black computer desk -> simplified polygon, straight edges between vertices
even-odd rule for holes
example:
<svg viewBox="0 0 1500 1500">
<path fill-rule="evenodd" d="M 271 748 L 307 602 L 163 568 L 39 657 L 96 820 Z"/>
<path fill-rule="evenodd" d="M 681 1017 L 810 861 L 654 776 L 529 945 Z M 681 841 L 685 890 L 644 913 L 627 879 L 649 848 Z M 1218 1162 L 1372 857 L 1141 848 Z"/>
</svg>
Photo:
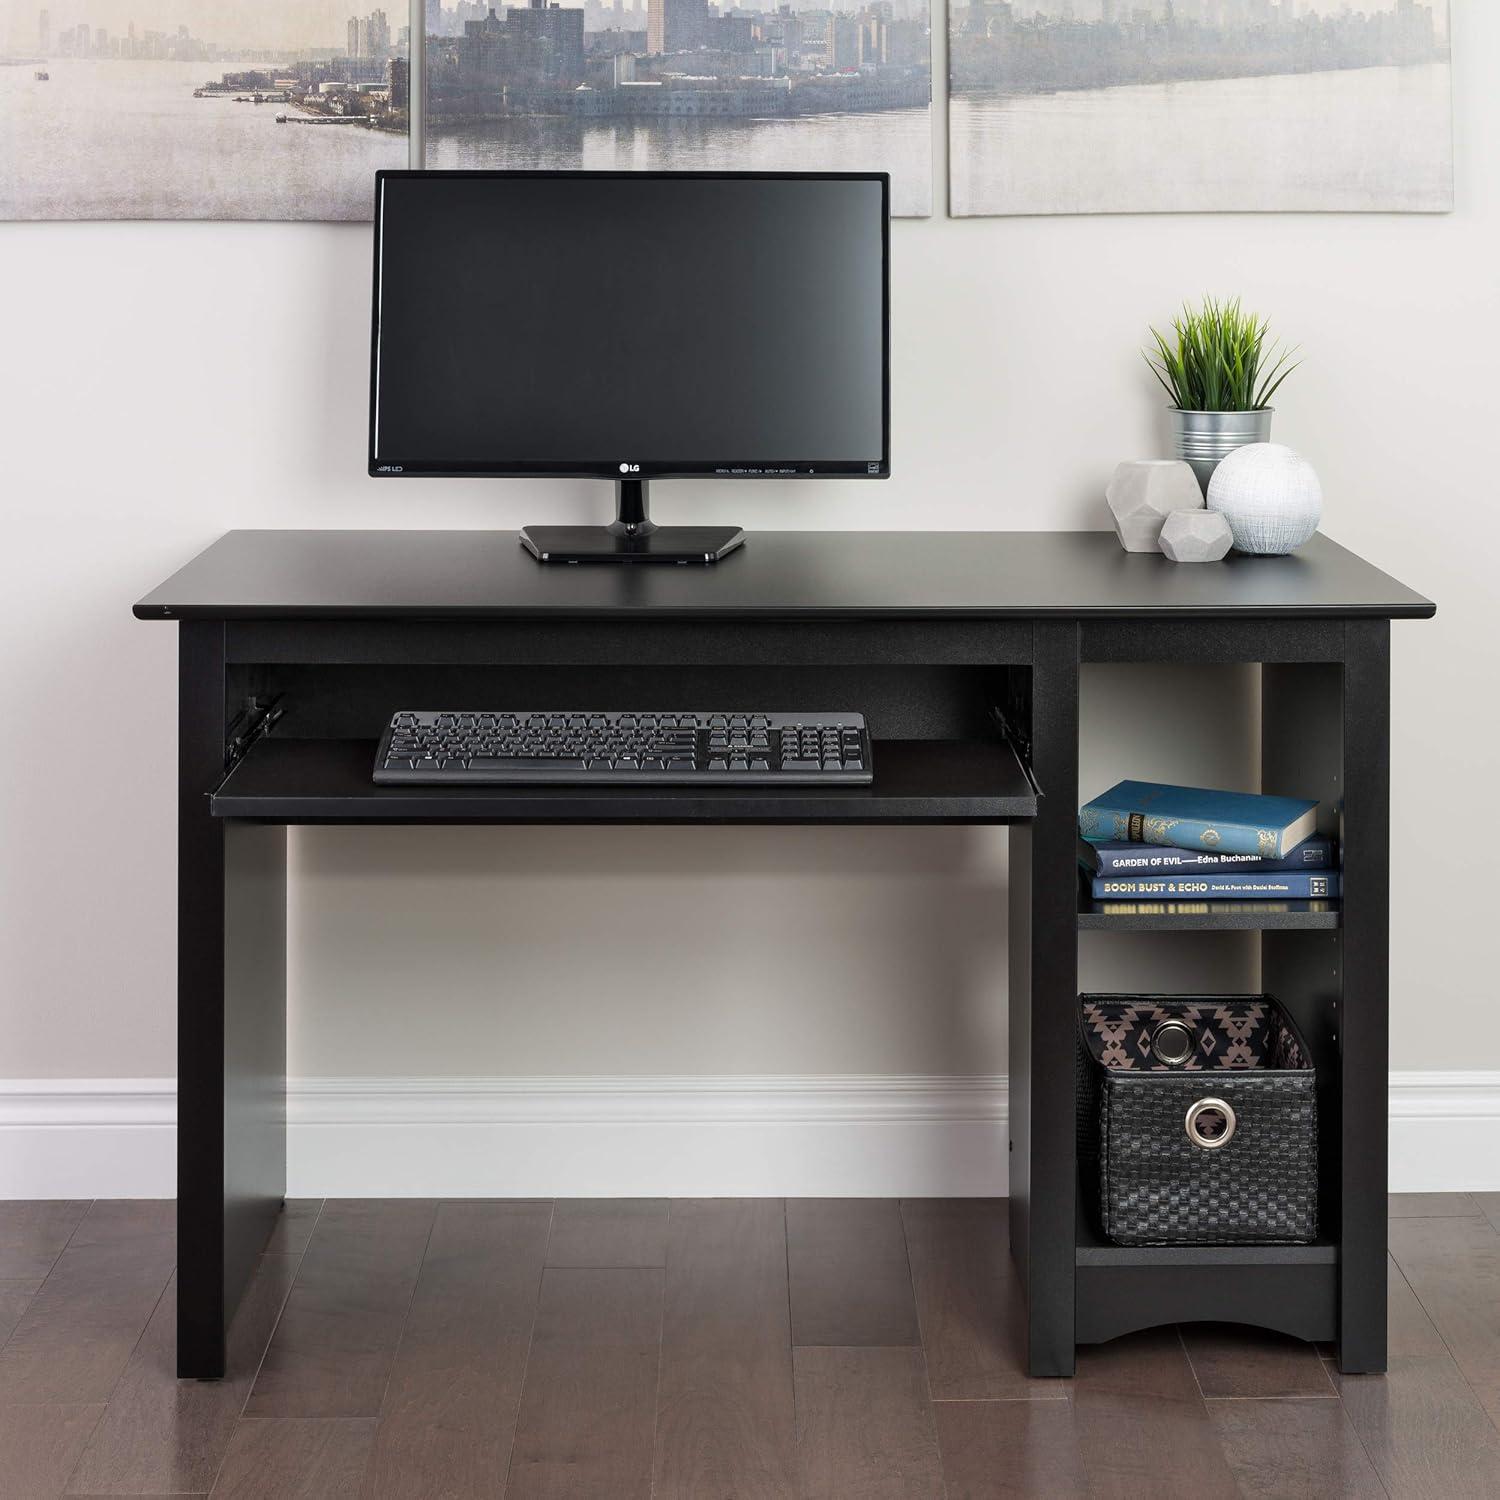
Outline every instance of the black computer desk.
<svg viewBox="0 0 1500 1500">
<path fill-rule="evenodd" d="M 1322 536 L 1291 557 L 1188 566 L 1122 551 L 1110 533 L 762 533 L 715 567 L 541 567 L 506 532 L 230 532 L 134 607 L 138 618 L 179 622 L 178 983 L 179 1061 L 179 1375 L 221 1376 L 227 1323 L 282 1205 L 285 1177 L 285 825 L 383 823 L 1009 823 L 1009 1098 L 1011 1247 L 1027 1291 L 1030 1371 L 1069 1375 L 1076 1346 L 1158 1323 L 1235 1319 L 1337 1344 L 1344 1371 L 1385 1366 L 1389 697 L 1389 620 L 1432 616 L 1434 605 Z M 1074 1050 L 1078 931 L 1258 929 L 1264 986 L 1293 1010 L 1314 1051 L 1321 1085 L 1322 1238 L 1313 1246 L 1118 1248 L 1099 1239 L 1076 1183 Z M 1262 663 L 1262 763 L 1265 788 L 1318 798 L 1343 847 L 1343 902 L 1253 913 L 1230 904 L 1185 911 L 1100 911 L 1081 892 L 1076 861 L 1081 663 Z M 375 738 L 396 707 L 859 708 L 876 738 L 871 788 L 396 788 L 371 783 Z"/>
</svg>

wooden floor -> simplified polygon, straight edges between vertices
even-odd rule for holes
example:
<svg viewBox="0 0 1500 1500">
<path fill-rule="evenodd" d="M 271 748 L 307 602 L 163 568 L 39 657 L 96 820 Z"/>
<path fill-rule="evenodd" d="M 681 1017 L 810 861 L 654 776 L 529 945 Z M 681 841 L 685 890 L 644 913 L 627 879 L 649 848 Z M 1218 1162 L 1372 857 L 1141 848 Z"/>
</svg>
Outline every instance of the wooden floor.
<svg viewBox="0 0 1500 1500">
<path fill-rule="evenodd" d="M 580 1202 L 341 1201 L 293 1203 L 263 1259 L 232 1331 L 229 1378 L 215 1384 L 174 1381 L 173 1210 L 169 1202 L 0 1202 L 0 1497 L 204 1494 L 227 1497 L 361 1497 L 658 1500 L 994 1500 L 998 1497 L 1420 1497 L 1500 1497 L 1500 1195 L 1393 1198 L 1390 1375 L 1341 1378 L 1316 1348 L 1233 1328 L 1198 1326 L 1130 1337 L 1081 1354 L 1076 1381 L 1032 1381 L 1021 1371 L 1018 1298 L 1006 1252 L 1004 1203 L 859 1200 Z"/>
</svg>

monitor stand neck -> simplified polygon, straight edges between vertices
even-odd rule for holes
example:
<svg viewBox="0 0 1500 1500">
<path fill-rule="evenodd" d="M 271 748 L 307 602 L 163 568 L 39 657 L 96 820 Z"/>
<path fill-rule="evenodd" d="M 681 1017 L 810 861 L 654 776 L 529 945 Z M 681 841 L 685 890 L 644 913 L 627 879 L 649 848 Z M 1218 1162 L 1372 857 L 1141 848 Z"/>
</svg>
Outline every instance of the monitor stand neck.
<svg viewBox="0 0 1500 1500">
<path fill-rule="evenodd" d="M 627 539 L 644 539 L 657 531 L 658 527 L 651 521 L 649 511 L 649 481 L 642 479 L 623 479 L 615 481 L 616 519 L 607 529 L 614 536 Z"/>
<path fill-rule="evenodd" d="M 637 478 L 616 479 L 616 519 L 607 526 L 527 526 L 519 533 L 522 544 L 542 563 L 612 562 L 617 563 L 706 563 L 718 561 L 742 543 L 745 534 L 735 526 L 658 526 L 650 519 L 648 480 Z"/>
</svg>

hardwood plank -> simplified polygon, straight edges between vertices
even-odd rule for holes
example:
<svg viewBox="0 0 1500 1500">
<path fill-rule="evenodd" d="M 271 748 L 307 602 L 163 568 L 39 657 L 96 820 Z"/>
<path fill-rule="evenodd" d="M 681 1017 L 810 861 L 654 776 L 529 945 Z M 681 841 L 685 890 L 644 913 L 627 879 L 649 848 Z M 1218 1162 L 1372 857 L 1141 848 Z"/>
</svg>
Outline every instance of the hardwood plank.
<svg viewBox="0 0 1500 1500">
<path fill-rule="evenodd" d="M 41 1279 L 0 1279 L 0 1348 L 4 1345 L 42 1284 Z"/>
<path fill-rule="evenodd" d="M 118 1200 L 100 1199 L 91 1203 L 69 1239 L 67 1249 L 106 1247 L 114 1248 L 117 1255 L 125 1255 L 127 1246 L 134 1255 L 148 1255 L 163 1235 L 175 1238 L 176 1220 L 176 1203 L 172 1200 Z"/>
<path fill-rule="evenodd" d="M 1004 1203 L 996 1200 L 908 1200 L 901 1205 L 922 1341 L 926 1352 L 930 1392 L 934 1401 L 1043 1398 L 1066 1399 L 1066 1385 L 1061 1381 L 1029 1377 L 1025 1365 L 1025 1309 L 1008 1248 L 1008 1230 Z"/>
<path fill-rule="evenodd" d="M 1088 1489 L 1073 1407 L 1069 1401 L 1012 1400 L 989 1402 L 936 1402 L 933 1406 L 948 1500 L 1088 1500 Z"/>
<path fill-rule="evenodd" d="M 786 1204 L 792 1341 L 795 1346 L 889 1346 L 921 1343 L 899 1203 L 889 1200 L 845 1200 L 793 1199 Z"/>
<path fill-rule="evenodd" d="M 1388 1283 L 1387 1309 L 1388 1325 L 1388 1352 L 1391 1359 L 1448 1356 L 1447 1347 L 1416 1297 L 1391 1254 L 1388 1250 L 1387 1259 Z"/>
<path fill-rule="evenodd" d="M 89 1200 L 0 1200 L 0 1280 L 40 1280 L 45 1278 L 89 1208 Z"/>
<path fill-rule="evenodd" d="M 1337 1393 L 1315 1346 L 1278 1333 L 1235 1325 L 1201 1324 L 1181 1328 L 1186 1353 L 1204 1398 L 1265 1398 L 1284 1397 L 1337 1399 Z"/>
<path fill-rule="evenodd" d="M 376 1419 L 329 1419 L 281 1418 L 277 1419 L 242 1419 L 237 1425 L 222 1468 L 211 1494 L 218 1500 L 357 1500 L 375 1437 Z"/>
<path fill-rule="evenodd" d="M 1345 1410 L 1389 1492 L 1403 1500 L 1493 1500 L 1500 1471 L 1500 1437 L 1452 1360 L 1446 1356 L 1394 1360 L 1386 1376 L 1335 1376 Z"/>
<path fill-rule="evenodd" d="M 669 1202 L 664 1199 L 608 1199 L 604 1200 L 559 1200 L 555 1203 L 551 1237 L 547 1252 L 546 1266 L 561 1268 L 662 1268 L 666 1263 Z"/>
<path fill-rule="evenodd" d="M 900 1347 L 812 1347 L 793 1350 L 800 1500 L 945 1500 L 942 1467 L 927 1390 L 925 1363 L 920 1349 Z"/>
<path fill-rule="evenodd" d="M 299 1256 L 305 1252 L 323 1205 L 323 1199 L 287 1199 L 265 1248 L 267 1254 L 285 1254 Z"/>
<path fill-rule="evenodd" d="M 41 1287 L 29 1303 L 0 1354 L 0 1403 L 90 1403 L 108 1400 L 171 1275 L 174 1258 L 174 1205 L 143 1200 L 125 1203 L 100 1201 L 90 1206 Z"/>
<path fill-rule="evenodd" d="M 1500 1230 L 1500 1192 L 1492 1193 L 1475 1193 L 1471 1195 L 1481 1213 L 1486 1217 L 1493 1226 Z"/>
<path fill-rule="evenodd" d="M 208 1493 L 222 1463 L 265 1350 L 292 1284 L 298 1257 L 283 1255 L 264 1255 L 229 1329 L 225 1378 L 219 1381 L 178 1381 L 175 1371 L 177 1314 L 175 1280 L 170 1283 L 69 1480 L 69 1494 Z"/>
<path fill-rule="evenodd" d="M 1482 1214 L 1481 1208 L 1473 1195 L 1465 1193 L 1407 1193 L 1389 1195 L 1388 1215 L 1392 1219 L 1427 1217 L 1470 1217 Z"/>
<path fill-rule="evenodd" d="M 1072 1395 L 1083 1462 L 1092 1495 L 1099 1500 L 1138 1500 L 1147 1493 L 1155 1500 L 1205 1500 L 1238 1497 L 1238 1488 L 1211 1423 L 1177 1330 L 1169 1328 L 1128 1335 L 1103 1345 L 1081 1347 Z"/>
<path fill-rule="evenodd" d="M 52 1500 L 61 1493 L 68 1475 L 104 1408 L 101 1403 L 49 1403 L 38 1405 L 0 1406 L 0 1493 L 8 1500 Z"/>
<path fill-rule="evenodd" d="M 1207 1402 L 1210 1419 L 1245 1500 L 1386 1500 L 1386 1493 L 1342 1405 L 1335 1400 L 1223 1399 Z"/>
<path fill-rule="evenodd" d="M 1493 1420 L 1500 1424 L 1500 1234 L 1484 1217 L 1394 1221 L 1390 1227 L 1390 1253 L 1463 1374 Z"/>
<path fill-rule="evenodd" d="M 1388 1492 L 1401 1500 L 1493 1500 L 1500 1468 L 1500 1436 L 1398 1269 L 1390 1263 L 1388 1303 L 1391 1334 L 1391 1361 L 1387 1375 L 1333 1376 L 1348 1415 Z"/>
<path fill-rule="evenodd" d="M 788 1500 L 796 1489 L 793 1397 L 783 1204 L 778 1200 L 674 1200 L 670 1219 L 655 1463 L 655 1500 Z"/>
<path fill-rule="evenodd" d="M 544 1275 L 526 1378 L 526 1387 L 506 1489 L 506 1500 L 650 1500 L 665 1273 L 659 1269 L 593 1269 L 549 1268 Z"/>
<path fill-rule="evenodd" d="M 437 1208 L 430 1200 L 332 1200 L 325 1203 L 245 1409 L 245 1417 L 377 1417 Z"/>
<path fill-rule="evenodd" d="M 382 1500 L 439 1495 L 451 1500 L 497 1493 L 510 1458 L 551 1215 L 549 1202 L 447 1203 L 439 1205 L 384 1399 L 366 1493 Z"/>
</svg>

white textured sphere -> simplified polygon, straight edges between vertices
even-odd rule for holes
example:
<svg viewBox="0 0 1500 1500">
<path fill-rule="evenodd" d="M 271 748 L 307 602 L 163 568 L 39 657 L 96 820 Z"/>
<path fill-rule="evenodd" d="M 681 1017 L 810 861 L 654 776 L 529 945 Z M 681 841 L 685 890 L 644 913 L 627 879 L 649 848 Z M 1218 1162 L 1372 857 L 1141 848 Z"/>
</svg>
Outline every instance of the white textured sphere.
<svg viewBox="0 0 1500 1500">
<path fill-rule="evenodd" d="M 1311 464 L 1290 448 L 1276 443 L 1249 444 L 1230 453 L 1215 469 L 1208 488 L 1207 507 L 1223 514 L 1230 525 L 1236 550 L 1251 554 L 1278 555 L 1289 553 L 1309 540 L 1318 528 L 1322 512 L 1322 487 Z"/>
</svg>

